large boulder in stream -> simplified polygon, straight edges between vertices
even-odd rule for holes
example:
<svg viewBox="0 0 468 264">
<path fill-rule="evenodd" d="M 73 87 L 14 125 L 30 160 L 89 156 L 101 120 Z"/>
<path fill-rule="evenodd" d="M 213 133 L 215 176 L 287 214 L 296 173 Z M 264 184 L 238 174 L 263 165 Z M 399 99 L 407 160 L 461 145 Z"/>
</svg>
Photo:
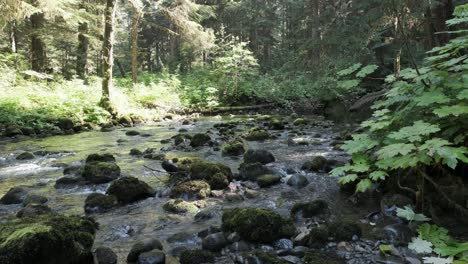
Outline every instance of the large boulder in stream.
<svg viewBox="0 0 468 264">
<path fill-rule="evenodd" d="M 271 174 L 271 170 L 269 168 L 258 162 L 254 162 L 256 163 L 241 163 L 239 168 L 239 172 L 242 179 L 244 180 L 257 181 L 257 178 L 264 175 Z"/>
<path fill-rule="evenodd" d="M 170 213 L 179 214 L 196 214 L 199 208 L 192 203 L 185 201 L 181 199 L 171 199 L 163 205 L 163 209 L 168 212 Z"/>
<path fill-rule="evenodd" d="M 86 213 L 99 213 L 104 212 L 112 208 L 117 205 L 117 198 L 113 195 L 106 195 L 99 193 L 92 193 L 86 198 L 85 202 L 84 209 Z"/>
<path fill-rule="evenodd" d="M 190 146 L 195 148 L 198 147 L 205 145 L 211 141 L 211 137 L 210 136 L 206 134 L 201 134 L 195 134 L 191 139 Z"/>
<path fill-rule="evenodd" d="M 205 161 L 200 159 L 194 158 L 186 158 L 179 161 L 181 169 L 188 171 L 190 178 L 194 180 L 203 180 L 207 182 L 213 190 L 218 190 L 223 189 L 227 187 L 232 177 L 232 173 L 230 168 L 224 164 L 218 163 L 213 163 Z"/>
<path fill-rule="evenodd" d="M 223 212 L 222 221 L 222 229 L 226 232 L 237 232 L 245 240 L 256 243 L 269 243 L 281 238 L 289 238 L 295 234 L 295 228 L 291 220 L 283 217 L 277 213 L 268 209 L 254 208 L 235 208 L 226 210 Z"/>
<path fill-rule="evenodd" d="M 275 161 L 275 158 L 271 152 L 264 150 L 257 150 L 249 149 L 244 155 L 244 162 L 247 163 L 252 163 L 259 162 L 265 165 L 266 164 L 270 163 Z"/>
<path fill-rule="evenodd" d="M 158 240 L 153 238 L 150 238 L 139 241 L 133 245 L 127 257 L 127 262 L 130 263 L 134 263 L 138 261 L 141 254 L 155 250 L 163 250 L 163 246 L 161 242 Z"/>
<path fill-rule="evenodd" d="M 35 158 L 35 157 L 32 153 L 28 152 L 24 152 L 22 153 L 17 156 L 16 157 L 17 160 L 31 160 Z"/>
<path fill-rule="evenodd" d="M 28 194 L 28 190 L 24 187 L 19 186 L 11 188 L 1 199 L 0 197 L 0 204 L 19 204 L 23 202 L 26 198 Z"/>
<path fill-rule="evenodd" d="M 87 157 L 86 162 L 84 168 L 82 172 L 82 177 L 88 181 L 92 183 L 97 184 L 107 183 L 116 179 L 120 177 L 121 171 L 119 166 L 115 162 L 115 158 L 110 154 L 102 154 L 104 155 L 96 154 L 92 154 Z"/>
<path fill-rule="evenodd" d="M 253 128 L 244 135 L 244 137 L 246 140 L 253 141 L 261 141 L 269 139 L 271 136 L 267 131 L 261 128 Z"/>
<path fill-rule="evenodd" d="M 312 171 L 316 172 L 324 170 L 328 162 L 326 158 L 322 156 L 314 156 L 316 157 L 312 157 L 311 160 L 307 161 L 302 165 L 301 169 L 307 171 Z"/>
<path fill-rule="evenodd" d="M 187 200 L 191 200 L 204 199 L 209 196 L 211 190 L 210 186 L 207 182 L 198 180 L 193 180 L 195 181 L 190 181 L 184 182 L 173 187 L 170 193 L 170 197 L 173 198 L 181 198 Z"/>
<path fill-rule="evenodd" d="M 238 139 L 231 142 L 227 143 L 222 146 L 222 155 L 225 156 L 239 156 L 243 154 L 244 154 L 245 150 L 244 144 L 243 144 L 242 140 Z"/>
<path fill-rule="evenodd" d="M 141 181 L 134 177 L 122 177 L 117 180 L 113 181 L 106 192 L 108 195 L 112 195 L 116 197 L 119 202 L 125 204 L 155 196 L 155 190 L 149 186 L 146 182 Z"/>
<path fill-rule="evenodd" d="M 8 222 L 0 223 L 0 263 L 9 264 L 26 264 L 30 263 L 39 264 L 60 264 L 89 263 L 89 257 L 92 259 L 91 250 L 94 240 L 96 229 L 96 223 L 86 218 L 74 216 L 46 215 L 40 216 L 23 218 Z"/>
</svg>

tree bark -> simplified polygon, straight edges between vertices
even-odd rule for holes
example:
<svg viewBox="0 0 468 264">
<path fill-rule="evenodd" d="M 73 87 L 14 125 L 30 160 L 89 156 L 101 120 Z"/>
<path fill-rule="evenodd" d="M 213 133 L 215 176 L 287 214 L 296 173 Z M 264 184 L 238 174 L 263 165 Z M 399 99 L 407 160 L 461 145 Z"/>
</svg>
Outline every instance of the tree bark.
<svg viewBox="0 0 468 264">
<path fill-rule="evenodd" d="M 45 72 L 47 67 L 47 59 L 46 46 L 44 42 L 40 36 L 40 32 L 44 26 L 45 22 L 45 18 L 43 12 L 38 12 L 30 16 L 30 20 L 33 31 L 31 38 L 31 69 L 38 72 Z M 32 5 L 37 6 L 37 2 Z"/>
<path fill-rule="evenodd" d="M 10 30 L 9 34 L 10 40 L 10 48 L 12 53 L 16 53 L 17 51 L 17 29 L 16 20 L 11 20 L 9 24 L 10 26 Z"/>
<path fill-rule="evenodd" d="M 88 29 L 88 24 L 86 23 L 81 23 L 79 26 L 79 30 L 80 32 L 78 36 L 78 42 L 79 42 L 77 50 L 77 55 L 76 59 L 77 61 L 76 70 L 77 74 L 80 78 L 85 79 L 87 74 L 87 70 L 86 70 L 88 55 L 89 44 L 89 40 L 87 36 L 86 36 Z"/>
<path fill-rule="evenodd" d="M 102 53 L 103 61 L 102 65 L 103 71 L 102 90 L 101 105 L 107 110 L 112 110 L 113 113 L 111 102 L 112 93 L 111 95 L 112 87 L 113 56 L 114 28 L 115 16 L 116 10 L 117 0 L 107 0 L 106 2 L 105 21 L 105 25 L 103 45 Z"/>
<path fill-rule="evenodd" d="M 142 9 L 138 8 L 136 4 L 132 2 L 132 8 L 133 12 L 132 21 L 132 47 L 131 51 L 132 75 L 132 80 L 135 85 L 138 81 L 138 30 L 140 18 L 142 14 Z"/>
</svg>

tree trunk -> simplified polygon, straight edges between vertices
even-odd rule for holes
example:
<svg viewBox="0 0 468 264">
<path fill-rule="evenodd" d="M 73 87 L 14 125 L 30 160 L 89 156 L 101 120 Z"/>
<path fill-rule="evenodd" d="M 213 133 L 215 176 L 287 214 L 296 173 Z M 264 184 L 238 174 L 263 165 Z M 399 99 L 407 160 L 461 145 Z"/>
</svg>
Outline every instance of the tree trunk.
<svg viewBox="0 0 468 264">
<path fill-rule="evenodd" d="M 320 55 L 321 30 L 320 32 L 320 9 L 319 0 L 311 0 L 311 37 L 312 39 L 314 44 L 312 48 L 312 54 L 311 52 L 312 60 L 312 65 L 313 67 L 317 67 L 319 65 L 321 53 Z"/>
<path fill-rule="evenodd" d="M 103 45 L 102 53 L 103 61 L 102 66 L 103 70 L 102 91 L 101 104 L 105 109 L 110 111 L 111 113 L 114 112 L 111 104 L 112 94 L 111 95 L 112 87 L 112 82 L 113 60 L 114 24 L 117 0 L 107 0 L 106 2 L 105 21 L 105 25 Z"/>
<path fill-rule="evenodd" d="M 135 85 L 138 81 L 138 28 L 140 19 L 142 12 L 142 10 L 137 7 L 136 4 L 133 4 L 132 31 L 132 47 L 131 52 L 132 74 L 132 80 Z"/>
<path fill-rule="evenodd" d="M 47 60 L 46 47 L 44 42 L 40 36 L 40 32 L 44 26 L 45 22 L 44 14 L 41 11 L 30 16 L 31 25 L 33 30 L 31 37 L 31 69 L 38 72 L 45 72 L 47 67 Z"/>
<path fill-rule="evenodd" d="M 79 28 L 80 34 L 79 32 L 78 38 L 79 44 L 78 44 L 76 61 L 77 60 L 76 70 L 77 74 L 80 78 L 85 79 L 87 74 L 86 66 L 87 66 L 88 51 L 89 45 L 89 40 L 87 36 L 86 36 L 88 29 L 88 24 L 86 23 L 80 23 Z"/>
<path fill-rule="evenodd" d="M 12 53 L 16 53 L 17 51 L 17 29 L 16 20 L 11 20 L 9 24 L 10 26 L 10 30 L 9 34 L 10 40 L 10 48 Z"/>
<path fill-rule="evenodd" d="M 125 78 L 126 77 L 126 73 L 124 68 L 122 64 L 121 64 L 119 59 L 117 58 L 115 58 L 115 62 L 118 68 L 121 75 L 121 76 Z"/>
</svg>

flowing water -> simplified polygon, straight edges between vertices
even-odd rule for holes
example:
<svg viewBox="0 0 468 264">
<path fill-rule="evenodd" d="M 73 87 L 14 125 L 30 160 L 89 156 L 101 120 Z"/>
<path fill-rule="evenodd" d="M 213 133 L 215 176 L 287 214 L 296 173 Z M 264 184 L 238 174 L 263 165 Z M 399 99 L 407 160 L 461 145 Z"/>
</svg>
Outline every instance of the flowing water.
<svg viewBox="0 0 468 264">
<path fill-rule="evenodd" d="M 195 234 L 211 225 L 219 225 L 222 208 L 250 206 L 255 207 L 270 208 L 286 216 L 294 203 L 321 198 L 329 202 L 333 218 L 344 217 L 360 219 L 369 211 L 354 208 L 346 202 L 347 197 L 340 193 L 335 178 L 323 173 L 306 173 L 300 170 L 302 163 L 312 156 L 319 155 L 344 161 L 348 158 L 340 151 L 333 150 L 330 144 L 336 135 L 331 126 L 311 126 L 304 130 L 306 139 L 314 140 L 314 144 L 306 146 L 288 146 L 288 130 L 278 132 L 278 138 L 261 142 L 248 142 L 248 148 L 269 150 L 276 158 L 276 162 L 268 165 L 276 172 L 283 175 L 283 183 L 269 188 L 259 189 L 261 195 L 254 199 L 247 199 L 237 202 L 229 202 L 219 198 L 207 198 L 205 208 L 218 213 L 217 217 L 205 222 L 195 222 L 192 216 L 171 215 L 162 210 L 162 205 L 169 199 L 162 195 L 117 208 L 107 213 L 93 215 L 100 225 L 94 246 L 104 245 L 113 249 L 119 256 L 119 260 L 123 263 L 132 245 L 141 238 L 154 237 L 164 242 L 166 251 L 182 246 L 195 247 L 201 243 Z M 131 148 L 143 149 L 152 148 L 166 154 L 166 158 L 190 156 L 197 156 L 207 160 L 226 164 L 236 173 L 242 158 L 223 157 L 219 151 L 214 151 L 212 147 L 204 147 L 193 151 L 174 150 L 170 144 L 160 144 L 161 140 L 177 135 L 180 128 L 188 129 L 188 133 L 204 133 L 210 130 L 214 139 L 220 137 L 212 126 L 217 123 L 236 120 L 246 124 L 255 122 L 248 117 L 203 118 L 189 125 L 181 125 L 180 121 L 166 121 L 132 129 L 148 135 L 131 137 L 124 134 L 131 128 L 123 128 L 108 132 L 91 131 L 72 135 L 60 136 L 17 142 L 0 143 L 0 198 L 12 187 L 22 185 L 30 187 L 33 193 L 49 197 L 48 204 L 54 211 L 65 214 L 77 214 L 84 215 L 83 205 L 87 195 L 94 192 L 105 192 L 108 185 L 93 185 L 76 187 L 68 189 L 58 189 L 54 187 L 56 180 L 63 175 L 63 166 L 73 164 L 78 164 L 92 153 L 110 153 L 115 156 L 124 176 L 134 176 L 148 183 L 162 194 L 167 187 L 163 184 L 166 174 L 149 170 L 145 166 L 162 171 L 161 162 L 128 155 Z M 286 184 L 288 167 L 294 169 L 307 177 L 311 183 L 303 189 L 295 189 Z M 20 207 L 19 205 L 1 205 L 0 210 L 0 220 L 11 219 Z M 37 155 L 33 160 L 19 161 L 14 158 L 24 151 L 34 152 L 43 151 L 44 156 Z M 181 233 L 186 235 L 182 241 L 170 243 L 164 241 L 172 236 Z M 240 133 L 249 127 L 241 125 L 237 128 Z"/>
</svg>

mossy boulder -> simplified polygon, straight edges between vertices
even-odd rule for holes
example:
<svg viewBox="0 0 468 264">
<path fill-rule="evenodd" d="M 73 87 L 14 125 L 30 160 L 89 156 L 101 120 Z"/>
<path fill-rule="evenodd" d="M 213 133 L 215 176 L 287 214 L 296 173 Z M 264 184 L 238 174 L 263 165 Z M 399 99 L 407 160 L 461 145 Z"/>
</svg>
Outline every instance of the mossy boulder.
<svg viewBox="0 0 468 264">
<path fill-rule="evenodd" d="M 117 122 L 121 125 L 125 127 L 131 127 L 133 126 L 133 122 L 130 116 L 122 116 L 118 118 Z"/>
<path fill-rule="evenodd" d="M 209 135 L 200 133 L 194 135 L 191 140 L 190 145 L 191 146 L 195 148 L 195 147 L 199 147 L 205 145 L 209 142 L 211 141 L 211 137 Z"/>
<path fill-rule="evenodd" d="M 47 197 L 35 194 L 27 194 L 27 195 L 24 200 L 23 199 L 22 205 L 25 206 L 29 204 L 44 204 L 48 202 L 48 198 Z"/>
<path fill-rule="evenodd" d="M 294 234 L 295 228 L 291 220 L 283 217 L 277 213 L 267 209 L 253 208 L 233 208 L 235 209 L 224 210 L 222 218 L 222 229 L 226 232 L 238 232 L 242 238 L 248 241 L 262 243 L 269 243 L 281 238 L 289 238 Z"/>
<path fill-rule="evenodd" d="M 307 246 L 314 248 L 322 247 L 324 245 L 328 242 L 329 234 L 328 228 L 325 226 L 321 226 L 319 227 L 314 228 L 309 232 L 307 240 Z"/>
<path fill-rule="evenodd" d="M 313 200 L 315 201 L 299 203 L 294 204 L 291 210 L 291 215 L 295 215 L 300 212 L 302 212 L 302 216 L 306 218 L 309 218 L 325 213 L 328 208 L 328 205 L 326 201 L 322 200 Z"/>
<path fill-rule="evenodd" d="M 271 174 L 271 172 L 269 168 L 258 162 L 254 162 L 256 163 L 241 163 L 239 168 L 239 172 L 242 179 L 244 180 L 257 181 L 257 178 L 263 175 L 270 174 Z"/>
<path fill-rule="evenodd" d="M 355 235 L 359 237 L 362 235 L 362 230 L 360 226 L 352 222 L 346 221 L 335 221 L 337 222 L 330 223 L 328 227 L 330 236 L 334 238 L 335 240 L 340 241 L 350 241 Z"/>
<path fill-rule="evenodd" d="M 326 158 L 322 156 L 316 156 L 311 159 L 312 160 L 307 161 L 302 165 L 301 169 L 303 170 L 310 171 L 314 171 L 316 172 L 324 170 L 328 162 Z"/>
<path fill-rule="evenodd" d="M 53 212 L 47 205 L 39 204 L 28 204 L 17 213 L 16 216 L 20 218 L 25 217 L 35 217 L 41 215 L 52 214 Z"/>
<path fill-rule="evenodd" d="M 246 140 L 253 141 L 260 141 L 269 139 L 272 136 L 264 129 L 258 128 L 254 128 L 252 129 L 244 135 L 244 137 Z"/>
<path fill-rule="evenodd" d="M 123 177 L 119 179 L 112 182 L 107 191 L 107 195 L 114 195 L 120 203 L 124 203 L 124 204 L 133 202 L 155 196 L 155 190 L 146 183 L 134 177 Z"/>
<path fill-rule="evenodd" d="M 129 153 L 131 156 L 139 156 L 143 155 L 143 152 L 141 150 L 134 148 L 132 148 Z"/>
<path fill-rule="evenodd" d="M 247 163 L 252 163 L 259 162 L 263 164 L 267 164 L 275 161 L 275 158 L 271 152 L 264 150 L 257 150 L 249 149 L 244 155 L 244 162 Z"/>
<path fill-rule="evenodd" d="M 163 249 L 163 245 L 162 244 L 159 240 L 153 238 L 150 238 L 139 241 L 133 245 L 127 257 L 127 262 L 130 263 L 137 262 L 139 257 L 142 253 L 149 252 L 156 249 L 158 250 L 162 250 Z"/>
<path fill-rule="evenodd" d="M 22 153 L 17 156 L 16 157 L 17 160 L 30 160 L 35 158 L 35 157 L 32 153 L 28 152 L 24 152 Z"/>
<path fill-rule="evenodd" d="M 192 214 L 196 214 L 198 210 L 198 207 L 191 203 L 183 200 L 181 199 L 171 199 L 163 205 L 163 209 L 168 212 L 178 214 L 187 214 L 185 213 Z"/>
<path fill-rule="evenodd" d="M 115 157 L 112 154 L 108 153 L 100 154 L 94 153 L 96 154 L 90 154 L 86 159 L 86 163 L 95 162 L 114 162 L 116 161 Z"/>
<path fill-rule="evenodd" d="M 19 204 L 23 202 L 26 198 L 28 194 L 28 190 L 24 187 L 18 186 L 10 189 L 5 195 L 0 198 L 0 204 Z"/>
<path fill-rule="evenodd" d="M 213 163 L 198 159 L 182 159 L 179 163 L 181 168 L 189 172 L 190 178 L 194 180 L 204 180 L 210 184 L 211 189 L 217 190 L 226 188 L 232 178 L 232 174 L 231 169 L 227 166 L 223 164 L 219 163 Z"/>
<path fill-rule="evenodd" d="M 193 180 L 195 181 L 190 181 L 184 182 L 176 186 L 171 190 L 170 195 L 171 198 L 181 198 L 185 200 L 191 200 L 204 199 L 209 196 L 211 190 L 210 186 L 207 182 L 198 180 Z"/>
<path fill-rule="evenodd" d="M 304 264 L 321 264 L 325 263 L 330 264 L 342 264 L 346 262 L 342 261 L 339 257 L 329 253 L 318 250 L 310 250 L 305 253 L 303 260 Z"/>
<path fill-rule="evenodd" d="M 281 182 L 281 176 L 277 175 L 267 174 L 268 175 L 263 175 L 257 178 L 257 182 L 259 186 L 263 188 L 272 186 Z"/>
<path fill-rule="evenodd" d="M 86 218 L 75 216 L 45 215 L 41 216 L 23 218 L 9 222 L 0 223 L 0 263 L 7 264 L 19 264 L 23 263 L 46 264 L 64 264 L 81 263 L 84 259 L 88 259 L 91 254 L 91 250 L 94 240 L 97 225 L 92 221 Z"/>
<path fill-rule="evenodd" d="M 116 179 L 120 176 L 121 171 L 119 166 L 113 162 L 108 162 L 94 161 L 92 162 L 86 162 L 86 163 L 82 172 L 82 177 L 88 181 L 92 183 L 97 184 L 107 183 Z"/>
<path fill-rule="evenodd" d="M 270 129 L 275 130 L 282 130 L 286 127 L 285 126 L 282 120 L 277 119 L 273 119 L 269 122 L 268 126 Z"/>
<path fill-rule="evenodd" d="M 297 118 L 293 121 L 293 125 L 296 126 L 302 126 L 307 125 L 307 121 L 303 118 Z"/>
<path fill-rule="evenodd" d="M 213 253 L 209 252 L 211 251 L 201 250 L 196 249 L 194 250 L 185 250 L 181 252 L 180 257 L 180 264 L 198 264 L 211 263 L 215 263 L 215 259 Z"/>
<path fill-rule="evenodd" d="M 135 130 L 128 130 L 130 131 L 126 131 L 125 135 L 130 136 L 135 136 L 140 135 L 140 132 Z"/>
<path fill-rule="evenodd" d="M 117 202 L 117 198 L 113 195 L 106 195 L 98 193 L 93 193 L 89 195 L 88 196 L 85 201 L 84 209 L 86 213 L 97 213 L 104 212 L 116 206 L 118 201 Z"/>
<path fill-rule="evenodd" d="M 303 175 L 298 174 L 294 174 L 288 179 L 287 184 L 291 186 L 299 189 L 304 187 L 308 185 L 309 183 L 308 178 Z"/>
<path fill-rule="evenodd" d="M 245 153 L 245 149 L 244 145 L 242 141 L 232 141 L 234 142 L 227 143 L 222 146 L 222 155 L 227 156 L 237 156 L 241 155 Z"/>
</svg>

